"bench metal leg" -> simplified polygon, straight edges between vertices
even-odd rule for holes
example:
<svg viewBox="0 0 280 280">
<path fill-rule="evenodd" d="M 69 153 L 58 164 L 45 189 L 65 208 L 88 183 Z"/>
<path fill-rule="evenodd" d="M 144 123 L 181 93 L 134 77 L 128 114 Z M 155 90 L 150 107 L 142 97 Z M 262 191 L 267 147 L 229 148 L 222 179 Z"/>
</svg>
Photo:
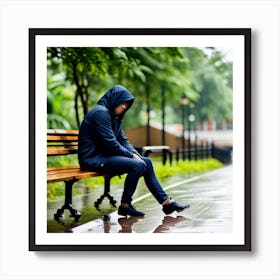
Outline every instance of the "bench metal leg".
<svg viewBox="0 0 280 280">
<path fill-rule="evenodd" d="M 104 185 L 104 191 L 103 195 L 100 196 L 100 198 L 98 198 L 94 204 L 97 210 L 101 210 L 99 208 L 99 206 L 102 202 L 105 197 L 107 197 L 109 200 L 111 205 L 115 207 L 117 202 L 110 194 L 110 181 L 113 176 L 104 176 L 105 180 Z"/>
<path fill-rule="evenodd" d="M 171 164 L 172 166 L 172 159 L 173 155 L 171 151 L 167 151 L 167 152 L 169 155 L 170 166 Z"/>
<path fill-rule="evenodd" d="M 65 210 L 69 210 L 72 218 L 73 217 L 74 217 L 76 222 L 78 222 L 81 215 L 81 213 L 72 206 L 72 190 L 73 184 L 78 180 L 71 180 L 65 182 L 65 204 L 59 209 L 57 211 L 54 215 L 54 219 L 57 221 L 59 221 L 63 214 Z"/>
<path fill-rule="evenodd" d="M 149 157 L 149 154 L 152 152 L 150 150 L 146 150 L 143 155 L 145 157 Z"/>
<path fill-rule="evenodd" d="M 165 149 L 163 152 L 163 158 L 162 162 L 163 160 L 163 165 L 167 164 L 166 163 L 167 157 L 167 152 Z"/>
</svg>

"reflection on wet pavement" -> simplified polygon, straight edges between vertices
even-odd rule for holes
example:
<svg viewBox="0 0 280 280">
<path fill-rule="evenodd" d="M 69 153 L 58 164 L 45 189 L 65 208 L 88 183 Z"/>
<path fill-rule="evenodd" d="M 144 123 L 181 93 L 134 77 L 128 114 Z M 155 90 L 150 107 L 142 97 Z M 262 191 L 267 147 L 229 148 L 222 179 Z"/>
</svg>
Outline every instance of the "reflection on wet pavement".
<svg viewBox="0 0 280 280">
<path fill-rule="evenodd" d="M 144 219 L 144 217 L 136 217 L 130 216 L 132 217 L 123 217 L 118 219 L 118 222 L 121 227 L 121 230 L 119 230 L 119 233 L 132 233 L 132 225 L 137 222 L 141 219 Z"/>
<path fill-rule="evenodd" d="M 182 216 L 173 217 L 169 216 L 165 216 L 163 219 L 162 224 L 157 227 L 153 232 L 156 233 L 161 233 L 169 231 L 177 224 L 181 222 L 189 219 L 186 218 Z"/>
<path fill-rule="evenodd" d="M 173 217 L 171 216 L 165 216 L 162 221 L 162 224 L 161 224 L 152 232 L 157 233 L 161 233 L 170 231 L 175 225 L 183 221 L 190 220 L 182 216 Z M 133 229 L 133 225 L 141 220 L 146 219 L 143 217 L 134 217 L 130 216 L 132 217 L 124 217 L 118 218 L 118 223 L 121 227 L 118 232 L 121 233 L 131 233 L 135 232 Z M 108 220 L 104 221 L 104 231 L 105 233 L 109 233 L 111 229 L 110 222 L 111 221 Z"/>
<path fill-rule="evenodd" d="M 188 232 L 195 233 L 209 233 L 211 232 L 228 233 L 232 232 L 232 217 L 233 213 L 232 204 L 232 165 L 215 171 L 213 171 L 198 177 L 194 180 L 184 180 L 182 184 L 172 187 L 172 184 L 165 183 L 167 193 L 176 201 L 180 203 L 187 203 L 191 206 L 179 214 L 175 212 L 167 216 L 163 213 L 161 205 L 159 205 L 153 196 L 144 194 L 139 196 L 134 202 L 135 207 L 146 214 L 144 218 L 134 217 L 122 217 L 118 215 L 116 211 L 111 212 L 110 215 L 100 212 L 100 218 L 96 219 L 91 219 L 71 229 L 69 225 L 65 231 L 76 233 L 173 233 L 184 233 Z M 94 206 L 87 206 L 91 212 Z M 143 184 L 138 187 L 143 189 Z M 91 203 L 94 201 L 90 199 Z"/>
</svg>

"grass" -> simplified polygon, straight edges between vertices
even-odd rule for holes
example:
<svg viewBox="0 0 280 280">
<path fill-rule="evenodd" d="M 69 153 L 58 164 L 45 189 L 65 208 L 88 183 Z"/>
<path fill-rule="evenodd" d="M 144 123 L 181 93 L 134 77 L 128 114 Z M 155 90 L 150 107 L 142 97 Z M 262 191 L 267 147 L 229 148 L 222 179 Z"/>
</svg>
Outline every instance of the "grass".
<svg viewBox="0 0 280 280">
<path fill-rule="evenodd" d="M 160 181 L 168 178 L 174 175 L 181 174 L 193 175 L 205 172 L 211 170 L 219 168 L 223 166 L 224 165 L 215 159 L 210 158 L 210 159 L 201 160 L 181 161 L 172 165 L 167 165 L 155 164 L 154 166 L 155 172 Z"/>
<path fill-rule="evenodd" d="M 161 158 L 157 158 L 153 157 L 152 160 L 154 165 L 154 169 L 157 176 L 160 181 L 162 181 L 172 176 L 181 174 L 188 175 L 194 175 L 202 173 L 211 170 L 219 168 L 223 166 L 223 164 L 213 158 L 200 160 L 182 161 L 176 162 L 171 165 L 168 162 L 166 165 L 162 165 Z M 64 156 L 48 158 L 48 167 L 57 166 L 78 165 L 77 156 L 72 155 L 70 156 Z M 56 197 L 64 195 L 64 185 L 63 181 L 58 183 L 54 183 L 48 184 L 47 193 L 49 199 L 55 199 Z M 100 185 L 104 185 L 104 178 L 100 176 L 100 177 L 89 178 L 80 180 L 81 182 L 89 188 L 93 188 L 93 186 Z M 123 184 L 126 176 L 116 177 L 112 177 L 111 184 Z M 84 191 L 78 188 L 73 188 L 73 195 L 80 194 Z"/>
</svg>

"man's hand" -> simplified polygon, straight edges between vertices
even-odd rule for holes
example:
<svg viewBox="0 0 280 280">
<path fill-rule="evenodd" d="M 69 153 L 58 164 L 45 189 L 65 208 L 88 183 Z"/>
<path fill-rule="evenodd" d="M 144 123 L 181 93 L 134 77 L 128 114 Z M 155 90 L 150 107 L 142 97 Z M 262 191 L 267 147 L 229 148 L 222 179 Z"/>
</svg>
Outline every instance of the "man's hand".
<svg viewBox="0 0 280 280">
<path fill-rule="evenodd" d="M 133 154 L 133 158 L 137 160 L 142 160 L 137 154 Z"/>
</svg>

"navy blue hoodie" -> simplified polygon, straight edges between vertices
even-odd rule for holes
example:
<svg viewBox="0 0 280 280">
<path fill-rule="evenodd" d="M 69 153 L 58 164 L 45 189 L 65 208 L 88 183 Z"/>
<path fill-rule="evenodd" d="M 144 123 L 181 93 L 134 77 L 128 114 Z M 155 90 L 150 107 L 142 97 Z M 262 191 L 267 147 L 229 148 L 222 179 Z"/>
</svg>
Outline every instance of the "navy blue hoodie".
<svg viewBox="0 0 280 280">
<path fill-rule="evenodd" d="M 129 142 L 121 128 L 121 121 L 127 111 L 132 105 L 134 101 L 134 96 L 124 87 L 117 85 L 112 88 L 99 100 L 97 105 L 87 113 L 80 127 L 79 133 L 78 150 L 78 157 L 81 168 L 85 170 L 100 171 L 102 167 L 111 156 L 123 156 L 132 158 L 134 153 L 138 154 Z M 125 102 L 128 102 L 128 108 L 120 115 L 114 115 L 114 109 Z"/>
</svg>

